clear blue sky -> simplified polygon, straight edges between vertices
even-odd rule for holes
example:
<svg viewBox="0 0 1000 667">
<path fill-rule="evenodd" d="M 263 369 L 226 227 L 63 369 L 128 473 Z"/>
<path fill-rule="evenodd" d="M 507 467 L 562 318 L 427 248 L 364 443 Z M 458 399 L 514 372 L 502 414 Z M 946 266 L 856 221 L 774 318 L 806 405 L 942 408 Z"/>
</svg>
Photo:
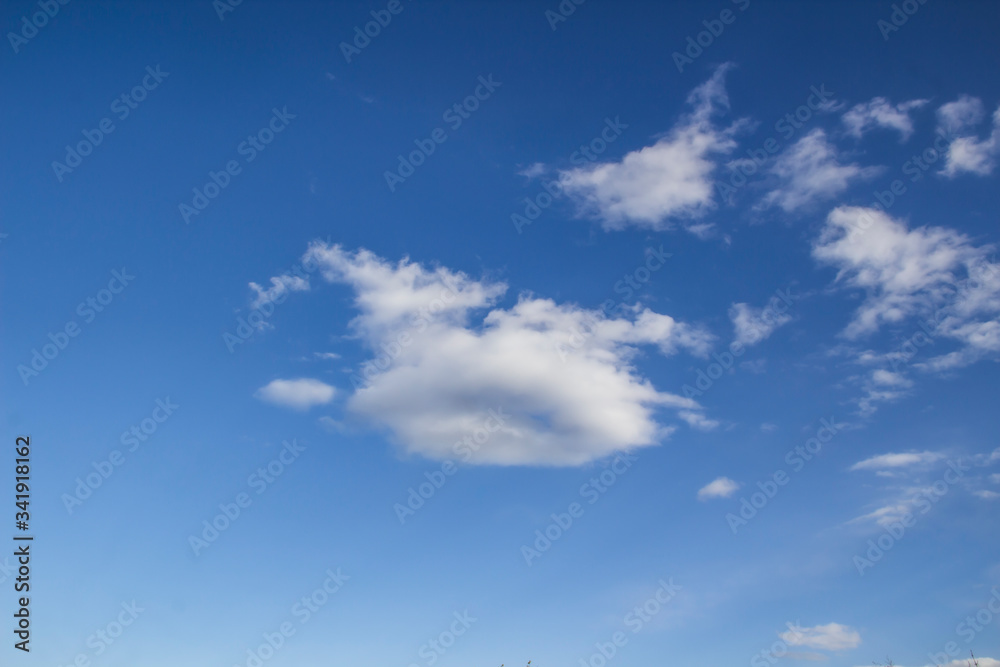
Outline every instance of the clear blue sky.
<svg viewBox="0 0 1000 667">
<path fill-rule="evenodd" d="M 898 666 L 921 667 L 978 653 L 981 667 L 1000 666 L 999 428 L 995 417 L 1000 346 L 1000 274 L 996 262 L 1000 146 L 999 13 L 994 2 L 505 2 L 66 2 L 41 3 L 11 0 L 0 11 L 4 92 L 0 186 L 4 439 L 32 436 L 32 653 L 0 648 L 8 660 L 40 665 L 396 665 L 766 665 L 823 660 L 832 667 L 859 667 L 890 656 Z M 15 598 L 7 563 L 0 599 L 8 641 Z"/>
</svg>

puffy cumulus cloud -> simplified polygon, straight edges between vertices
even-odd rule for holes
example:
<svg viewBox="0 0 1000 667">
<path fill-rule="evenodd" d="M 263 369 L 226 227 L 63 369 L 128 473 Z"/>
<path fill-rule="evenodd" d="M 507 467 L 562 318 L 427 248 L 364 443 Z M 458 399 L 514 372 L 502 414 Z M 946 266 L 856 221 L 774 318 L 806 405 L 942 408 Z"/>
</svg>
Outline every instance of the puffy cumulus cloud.
<svg viewBox="0 0 1000 667">
<path fill-rule="evenodd" d="M 837 150 L 828 140 L 825 132 L 821 129 L 814 129 L 778 156 L 770 172 L 779 179 L 777 186 L 765 196 L 762 202 L 763 207 L 777 206 L 786 212 L 793 212 L 819 201 L 837 196 L 846 190 L 853 182 L 873 177 L 882 171 L 880 167 L 862 167 L 857 164 L 842 164 Z"/>
<path fill-rule="evenodd" d="M 600 218 L 605 229 L 621 229 L 630 225 L 658 230 L 670 228 L 674 220 L 695 220 L 714 208 L 713 192 L 713 175 L 716 169 L 715 155 L 729 154 L 736 146 L 733 135 L 742 122 L 720 130 L 713 121 L 713 117 L 730 106 L 723 82 L 729 64 L 718 67 L 710 80 L 695 89 L 686 100 L 692 111 L 681 117 L 672 129 L 655 143 L 627 154 L 619 162 L 608 162 L 560 171 L 559 181 L 563 191 L 578 203 L 583 211 Z M 704 233 L 705 226 L 695 226 L 696 234 Z"/>
<path fill-rule="evenodd" d="M 941 172 L 945 176 L 953 178 L 962 173 L 971 173 L 983 176 L 990 175 L 995 167 L 997 155 L 1000 154 L 1000 106 L 992 115 L 992 129 L 988 138 L 982 139 L 975 135 L 975 127 L 981 123 L 985 114 L 981 100 L 964 94 L 958 100 L 941 106 L 938 110 L 939 131 L 951 140 L 945 156 L 945 164 Z"/>
<path fill-rule="evenodd" d="M 836 651 L 855 648 L 861 644 L 860 634 L 854 629 L 838 623 L 831 623 L 824 625 L 818 625 L 810 627 L 804 627 L 797 625 L 790 625 L 788 630 L 780 634 L 781 639 L 791 646 L 803 646 L 818 649 Z"/>
<path fill-rule="evenodd" d="M 873 128 L 886 128 L 898 130 L 904 142 L 910 138 L 914 130 L 910 112 L 927 104 L 928 100 L 920 99 L 893 105 L 884 97 L 876 97 L 866 103 L 862 103 L 855 106 L 843 115 L 842 119 L 848 134 L 860 138 L 869 130 Z"/>
<path fill-rule="evenodd" d="M 490 425 L 490 437 L 473 441 L 469 462 L 478 464 L 567 466 L 582 464 L 619 451 L 658 444 L 674 428 L 658 424 L 656 411 L 670 408 L 695 427 L 707 426 L 700 406 L 691 399 L 658 390 L 632 365 L 641 345 L 655 346 L 664 355 L 684 351 L 704 357 L 713 339 L 705 330 L 637 306 L 619 308 L 614 316 L 525 294 L 509 309 L 494 306 L 507 287 L 504 283 L 480 280 L 443 268 L 431 269 L 405 259 L 393 264 L 365 250 L 353 252 L 317 241 L 306 252 L 326 280 L 350 285 L 359 314 L 351 322 L 352 329 L 377 356 L 347 404 L 350 410 L 386 428 L 405 451 L 434 459 L 454 458 L 456 445 Z"/>
<path fill-rule="evenodd" d="M 874 456 L 854 464 L 850 470 L 880 470 L 909 467 L 919 465 L 924 465 L 935 462 L 943 458 L 943 454 L 936 452 L 924 451 L 922 452 L 890 453 Z"/>
<path fill-rule="evenodd" d="M 698 500 L 703 501 L 715 498 L 726 498 L 730 497 L 739 489 L 740 485 L 736 482 L 726 477 L 719 477 L 703 487 L 697 493 Z"/>
<path fill-rule="evenodd" d="M 297 410 L 304 411 L 316 406 L 328 403 L 333 399 L 336 392 L 335 388 L 318 380 L 306 378 L 298 379 L 276 379 L 256 391 L 254 395 L 258 399 L 272 404 Z"/>
</svg>

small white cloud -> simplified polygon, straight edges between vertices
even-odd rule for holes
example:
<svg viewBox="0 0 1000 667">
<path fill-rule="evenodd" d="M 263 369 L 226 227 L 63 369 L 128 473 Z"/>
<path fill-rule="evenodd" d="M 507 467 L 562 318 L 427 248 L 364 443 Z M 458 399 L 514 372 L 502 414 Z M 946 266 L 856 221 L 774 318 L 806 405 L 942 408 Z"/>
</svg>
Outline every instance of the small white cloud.
<svg viewBox="0 0 1000 667">
<path fill-rule="evenodd" d="M 917 465 L 923 465 L 935 462 L 943 458 L 943 454 L 929 451 L 922 452 L 890 453 L 874 456 L 854 464 L 850 470 L 881 470 L 906 467 Z"/>
<path fill-rule="evenodd" d="M 760 430 L 765 433 L 775 432 L 778 428 L 777 424 L 766 422 L 760 425 Z"/>
<path fill-rule="evenodd" d="M 835 651 L 856 648 L 861 642 L 860 634 L 855 630 L 847 626 L 836 623 L 830 623 L 825 625 L 818 625 L 810 627 L 804 627 L 796 625 L 790 625 L 789 630 L 780 634 L 781 639 L 791 646 L 804 646 L 817 649 Z"/>
<path fill-rule="evenodd" d="M 586 212 L 601 218 L 604 229 L 622 229 L 630 225 L 659 230 L 671 228 L 671 220 L 682 219 L 691 220 L 699 218 L 716 206 L 713 200 L 713 175 L 717 166 L 712 156 L 730 153 L 737 145 L 732 135 L 739 124 L 719 130 L 711 120 L 714 115 L 729 108 L 723 80 L 729 65 L 718 67 L 711 79 L 694 90 L 687 99 L 692 111 L 682 117 L 668 133 L 654 144 L 628 153 L 619 162 L 608 162 L 560 171 L 560 186 Z"/>
<path fill-rule="evenodd" d="M 326 360 L 333 360 L 340 359 L 341 355 L 336 353 L 330 352 L 315 352 L 314 354 L 316 358 Z"/>
<path fill-rule="evenodd" d="M 251 308 L 255 309 L 266 303 L 271 302 L 281 297 L 289 291 L 306 291 L 310 288 L 308 281 L 300 277 L 287 274 L 270 278 L 271 286 L 266 289 L 254 282 L 248 284 L 255 293 L 255 297 L 251 303 Z"/>
<path fill-rule="evenodd" d="M 850 135 L 861 138 L 866 131 L 874 127 L 888 128 L 897 130 L 904 142 L 910 138 L 914 130 L 910 112 L 925 105 L 929 101 L 921 99 L 906 102 L 893 106 L 885 97 L 875 97 L 867 103 L 858 104 L 845 114 L 842 119 Z"/>
<path fill-rule="evenodd" d="M 972 131 L 981 122 L 984 115 L 983 105 L 979 99 L 963 95 L 957 101 L 943 105 L 938 111 L 939 123 L 939 131 L 951 140 L 945 158 L 945 164 L 941 172 L 945 176 L 953 178 L 962 173 L 971 173 L 982 176 L 990 175 L 995 167 L 997 157 L 1000 152 L 1000 107 L 994 112 L 991 134 L 985 139 L 979 139 Z"/>
<path fill-rule="evenodd" d="M 787 308 L 778 308 L 778 298 L 774 297 L 768 305 L 762 308 L 756 308 L 744 303 L 737 303 L 732 305 L 729 310 L 729 316 L 734 328 L 734 341 L 747 347 L 757 344 L 768 338 L 775 330 L 792 321 L 792 317 L 783 311 Z"/>
<path fill-rule="evenodd" d="M 697 493 L 698 500 L 703 501 L 715 498 L 727 498 L 733 495 L 739 489 L 740 485 L 736 482 L 726 477 L 719 477 L 703 487 Z"/>
<path fill-rule="evenodd" d="M 333 398 L 336 392 L 335 388 L 318 380 L 306 378 L 284 380 L 276 379 L 256 391 L 254 395 L 258 399 L 272 404 L 297 410 L 304 411 L 318 405 L 329 403 Z"/>
<path fill-rule="evenodd" d="M 991 474 L 989 478 L 991 482 L 998 484 L 1000 484 L 1000 473 L 994 473 L 996 474 Z"/>
<path fill-rule="evenodd" d="M 879 369 L 872 372 L 872 381 L 877 385 L 895 387 L 908 388 L 912 386 L 913 382 L 904 376 L 897 372 L 888 371 L 883 369 Z"/>
<path fill-rule="evenodd" d="M 718 421 L 706 418 L 701 412 L 688 411 L 686 410 L 678 412 L 678 416 L 686 422 L 690 426 L 699 430 L 708 431 L 713 430 L 718 427 L 719 423 Z"/>
<path fill-rule="evenodd" d="M 528 178 L 536 178 L 546 173 L 547 169 L 546 165 L 540 162 L 536 162 L 521 170 L 517 173 Z"/>
<path fill-rule="evenodd" d="M 995 500 L 1000 498 L 1000 493 L 990 490 L 978 490 L 973 493 L 978 497 L 985 500 Z"/>
<path fill-rule="evenodd" d="M 793 212 L 819 201 L 832 198 L 842 193 L 854 182 L 874 177 L 881 171 L 881 167 L 862 167 L 857 164 L 841 164 L 839 155 L 835 147 L 829 143 L 823 129 L 815 129 L 795 143 L 779 156 L 770 171 L 779 179 L 779 185 L 762 200 L 762 207 L 767 207 L 776 205 L 786 212 Z"/>
</svg>

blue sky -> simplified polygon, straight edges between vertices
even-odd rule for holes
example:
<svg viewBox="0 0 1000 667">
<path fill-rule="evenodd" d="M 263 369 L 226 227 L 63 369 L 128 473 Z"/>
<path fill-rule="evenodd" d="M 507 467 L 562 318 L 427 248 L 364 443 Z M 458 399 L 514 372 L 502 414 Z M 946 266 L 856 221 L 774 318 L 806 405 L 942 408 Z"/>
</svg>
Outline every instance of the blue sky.
<svg viewBox="0 0 1000 667">
<path fill-rule="evenodd" d="M 999 666 L 1000 562 L 997 555 L 1000 452 L 995 414 L 1000 326 L 1000 268 L 996 263 L 1000 126 L 996 7 L 987 2 L 480 2 L 97 3 L 5 2 L 3 165 L 0 193 L 4 437 L 32 436 L 32 651 L 2 650 L 34 665 L 522 665 L 868 665 L 887 656 L 905 667 L 950 663 L 975 651 L 983 667 Z M 0 562 L 5 616 L 15 608 L 10 560 Z"/>
</svg>

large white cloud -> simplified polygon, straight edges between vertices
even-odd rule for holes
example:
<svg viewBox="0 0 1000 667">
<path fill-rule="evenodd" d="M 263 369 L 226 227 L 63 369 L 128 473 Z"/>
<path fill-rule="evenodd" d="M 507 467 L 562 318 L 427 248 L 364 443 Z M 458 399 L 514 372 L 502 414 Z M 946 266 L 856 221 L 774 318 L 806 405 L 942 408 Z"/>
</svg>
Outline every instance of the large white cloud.
<svg viewBox="0 0 1000 667">
<path fill-rule="evenodd" d="M 681 118 L 671 130 L 654 144 L 626 154 L 620 161 L 602 163 L 560 171 L 561 188 L 588 213 L 599 217 L 606 229 L 620 229 L 630 225 L 653 229 L 667 229 L 676 220 L 697 219 L 713 208 L 713 174 L 716 168 L 714 156 L 731 152 L 737 146 L 732 136 L 739 123 L 724 129 L 717 128 L 712 117 L 729 107 L 723 79 L 729 66 L 718 67 L 711 79 L 694 90 L 686 100 L 693 110 Z"/>
<path fill-rule="evenodd" d="M 663 355 L 684 351 L 704 357 L 713 339 L 705 330 L 637 306 L 620 308 L 611 314 L 523 294 L 510 309 L 494 306 L 507 287 L 503 283 L 471 278 L 444 268 L 430 269 L 405 259 L 393 264 L 365 250 L 351 252 L 318 241 L 310 246 L 305 259 L 316 264 L 325 280 L 347 284 L 354 290 L 357 314 L 350 326 L 376 356 L 347 404 L 349 409 L 386 428 L 405 451 L 435 459 L 456 458 L 455 444 L 469 438 L 476 444 L 468 462 L 481 464 L 578 465 L 623 450 L 657 444 L 675 428 L 658 422 L 657 410 L 674 409 L 682 420 L 700 427 L 706 423 L 699 405 L 691 399 L 658 390 L 633 366 L 640 345 L 656 346 Z"/>
<path fill-rule="evenodd" d="M 837 196 L 843 192 L 854 182 L 873 177 L 882 170 L 878 167 L 862 167 L 855 163 L 843 164 L 837 150 L 827 139 L 826 133 L 821 129 L 814 129 L 791 146 L 777 158 L 770 172 L 778 178 L 778 185 L 761 201 L 764 207 L 777 205 L 786 212 L 793 212 L 819 201 Z"/>
</svg>

